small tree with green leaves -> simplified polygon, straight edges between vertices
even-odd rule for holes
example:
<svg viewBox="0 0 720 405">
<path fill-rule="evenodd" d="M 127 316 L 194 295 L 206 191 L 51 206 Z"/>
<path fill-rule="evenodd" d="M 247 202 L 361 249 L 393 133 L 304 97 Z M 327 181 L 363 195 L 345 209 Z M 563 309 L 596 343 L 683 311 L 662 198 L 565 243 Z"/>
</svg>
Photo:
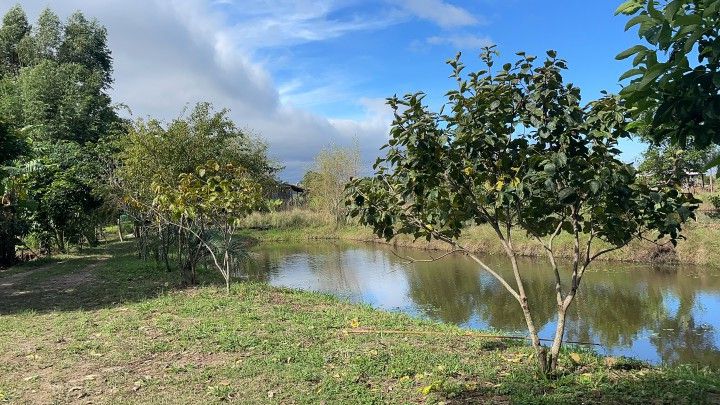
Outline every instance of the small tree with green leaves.
<svg viewBox="0 0 720 405">
<path fill-rule="evenodd" d="M 262 208 L 264 201 L 259 183 L 250 178 L 244 169 L 229 164 L 221 165 L 216 162 L 210 162 L 197 168 L 195 172 L 180 174 L 177 187 L 168 187 L 162 183 L 155 183 L 154 211 L 161 221 L 170 223 L 186 231 L 197 241 L 210 257 L 214 265 L 224 278 L 227 292 L 229 293 L 230 277 L 246 256 L 242 243 L 234 237 L 241 220 L 250 213 Z"/>
<path fill-rule="evenodd" d="M 358 176 L 360 168 L 360 155 L 358 147 L 342 147 L 333 145 L 322 149 L 315 158 L 313 169 L 306 174 L 303 179 L 303 185 L 308 188 L 310 206 L 322 212 L 330 214 L 338 224 L 346 216 L 345 199 L 345 187 L 351 178 Z"/>
<path fill-rule="evenodd" d="M 658 183 L 662 182 L 671 183 L 680 183 L 687 178 L 687 172 L 704 172 L 707 165 L 718 156 L 718 149 L 714 145 L 702 150 L 691 148 L 682 149 L 676 146 L 668 144 L 662 145 L 650 145 L 642 155 L 642 159 L 637 169 L 653 183 Z"/>
<path fill-rule="evenodd" d="M 541 372 L 550 373 L 556 369 L 564 332 L 566 316 L 591 262 L 604 254 L 627 245 L 634 238 L 668 238 L 673 244 L 680 236 L 681 223 L 693 216 L 697 201 L 673 188 L 651 189 L 637 182 L 634 167 L 619 160 L 618 140 L 626 136 L 627 112 L 617 97 L 607 95 L 582 107 L 578 87 L 563 83 L 561 73 L 567 64 L 550 50 L 546 60 L 538 66 L 534 57 L 519 53 L 519 61 L 494 70 L 494 50 L 488 47 L 481 56 L 487 68 L 464 76 L 459 56 L 449 62 L 458 88 L 447 93 L 448 102 L 438 114 L 422 104 L 423 93 L 387 100 L 396 113 L 385 154 L 374 166 L 376 173 L 372 177 L 354 180 L 349 187 L 350 214 L 388 240 L 399 234 L 444 241 L 456 251 L 466 254 L 491 275 L 517 300 L 524 316 Z M 541 344 L 532 310 L 529 305 L 513 236 L 513 230 L 521 230 L 539 241 L 545 249 L 555 277 L 557 325 L 550 352 Z M 512 266 L 513 278 L 507 280 L 458 240 L 465 227 L 472 224 L 485 224 L 493 229 Z M 574 241 L 572 260 L 567 266 L 558 262 L 553 242 L 560 233 L 568 233 Z"/>
</svg>

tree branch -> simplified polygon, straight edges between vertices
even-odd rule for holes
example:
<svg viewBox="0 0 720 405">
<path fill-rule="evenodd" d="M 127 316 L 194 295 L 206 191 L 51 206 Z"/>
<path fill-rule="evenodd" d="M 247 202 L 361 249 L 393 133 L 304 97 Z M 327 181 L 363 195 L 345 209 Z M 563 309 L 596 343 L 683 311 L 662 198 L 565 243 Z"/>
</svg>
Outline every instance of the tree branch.
<svg viewBox="0 0 720 405">
<path fill-rule="evenodd" d="M 406 261 L 406 264 L 416 263 L 433 262 L 441 259 L 458 252 L 465 252 L 460 249 L 455 249 L 436 258 L 429 254 L 428 255 L 432 258 L 428 259 L 416 259 L 409 256 L 402 256 L 398 254 L 395 250 L 391 250 L 391 253 L 397 257 Z"/>
</svg>

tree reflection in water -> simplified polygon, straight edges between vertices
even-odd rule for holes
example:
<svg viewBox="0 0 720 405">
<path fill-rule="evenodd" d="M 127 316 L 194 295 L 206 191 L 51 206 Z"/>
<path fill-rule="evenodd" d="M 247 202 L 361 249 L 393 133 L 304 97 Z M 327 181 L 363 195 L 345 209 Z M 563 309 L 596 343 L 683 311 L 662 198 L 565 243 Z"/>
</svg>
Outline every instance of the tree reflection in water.
<svg viewBox="0 0 720 405">
<path fill-rule="evenodd" d="M 366 302 L 383 309 L 398 309 L 440 321 L 473 327 L 510 331 L 525 330 L 525 322 L 513 298 L 493 279 L 485 275 L 469 260 L 461 256 L 451 256 L 436 262 L 408 264 L 393 254 L 387 246 L 339 243 L 282 244 L 262 246 L 256 251 L 254 263 L 244 273 L 252 279 L 285 286 L 328 292 L 356 301 Z M 698 271 L 688 268 L 653 269 L 648 266 L 619 263 L 598 263 L 594 271 L 586 275 L 588 281 L 571 308 L 565 338 L 574 341 L 596 342 L 613 351 L 642 357 L 653 362 L 672 364 L 692 362 L 720 367 L 720 344 L 716 332 L 720 327 L 720 317 L 712 316 L 709 324 L 698 325 L 698 316 L 720 312 L 720 279 L 716 270 Z M 549 335 L 554 328 L 554 277 L 550 268 L 541 260 L 524 259 L 520 263 L 536 321 Z M 500 257 L 487 257 L 487 263 L 506 275 L 510 270 Z M 400 251 L 415 257 L 427 256 L 426 252 Z M 710 297 L 702 302 L 700 297 Z"/>
</svg>

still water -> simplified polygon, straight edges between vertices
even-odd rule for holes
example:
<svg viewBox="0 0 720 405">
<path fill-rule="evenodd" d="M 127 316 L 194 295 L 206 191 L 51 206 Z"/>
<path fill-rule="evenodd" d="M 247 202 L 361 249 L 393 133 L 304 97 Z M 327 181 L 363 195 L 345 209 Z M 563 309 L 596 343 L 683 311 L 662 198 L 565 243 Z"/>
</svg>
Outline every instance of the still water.
<svg viewBox="0 0 720 405">
<path fill-rule="evenodd" d="M 246 272 L 250 278 L 279 286 L 330 293 L 350 301 L 367 303 L 377 308 L 405 313 L 475 329 L 522 333 L 526 327 L 517 303 L 498 282 L 466 257 L 456 254 L 435 262 L 409 264 L 396 256 L 388 246 L 337 242 L 318 243 L 261 245 L 255 250 L 254 262 Z M 653 267 L 633 264 L 595 262 L 584 278 L 580 292 L 569 310 L 565 340 L 600 343 L 598 352 L 605 355 L 634 357 L 658 364 L 694 363 L 720 368 L 720 269 L 689 267 Z M 536 325 L 541 325 L 541 337 L 551 338 L 555 328 L 554 276 L 550 267 L 540 259 L 524 259 L 520 263 Z M 483 258 L 506 277 L 511 276 L 511 269 L 502 256 Z M 401 249 L 396 253 L 427 259 L 427 252 Z"/>
</svg>

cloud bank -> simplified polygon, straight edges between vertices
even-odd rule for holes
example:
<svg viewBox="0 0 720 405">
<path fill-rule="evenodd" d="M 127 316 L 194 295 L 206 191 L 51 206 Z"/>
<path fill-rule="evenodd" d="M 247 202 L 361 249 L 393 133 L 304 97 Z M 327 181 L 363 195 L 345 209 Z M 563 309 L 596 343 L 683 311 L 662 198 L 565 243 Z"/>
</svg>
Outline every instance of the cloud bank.
<svg viewBox="0 0 720 405">
<path fill-rule="evenodd" d="M 382 12 L 364 9 L 363 13 L 351 13 L 341 18 L 338 11 L 358 5 L 358 0 L 214 0 L 157 0 L 141 1 L 111 0 L 99 1 L 66 0 L 48 5 L 63 18 L 79 9 L 87 16 L 96 18 L 108 29 L 115 70 L 112 94 L 114 101 L 129 105 L 135 117 L 151 116 L 169 120 L 179 115 L 184 107 L 200 101 L 209 101 L 219 108 L 229 108 L 236 123 L 261 135 L 269 143 L 271 156 L 287 167 L 281 177 L 296 182 L 310 166 L 314 155 L 324 146 L 331 144 L 347 145 L 357 140 L 366 161 L 372 161 L 386 139 L 392 115 L 382 99 L 358 98 L 355 102 L 362 112 L 356 120 L 325 117 L 294 106 L 292 82 L 277 86 L 263 57 L 265 50 L 325 40 L 364 30 L 375 30 L 415 18 L 427 19 L 441 27 L 475 25 L 482 21 L 463 9 L 440 0 L 405 0 L 398 3 L 380 2 Z M 46 0 L 23 0 L 22 5 L 32 21 L 47 4 Z M 473 41 L 469 38 L 448 39 L 448 41 Z M 313 92 L 304 92 L 302 97 L 311 97 Z M 4 14 L 9 5 L 0 9 Z"/>
</svg>

